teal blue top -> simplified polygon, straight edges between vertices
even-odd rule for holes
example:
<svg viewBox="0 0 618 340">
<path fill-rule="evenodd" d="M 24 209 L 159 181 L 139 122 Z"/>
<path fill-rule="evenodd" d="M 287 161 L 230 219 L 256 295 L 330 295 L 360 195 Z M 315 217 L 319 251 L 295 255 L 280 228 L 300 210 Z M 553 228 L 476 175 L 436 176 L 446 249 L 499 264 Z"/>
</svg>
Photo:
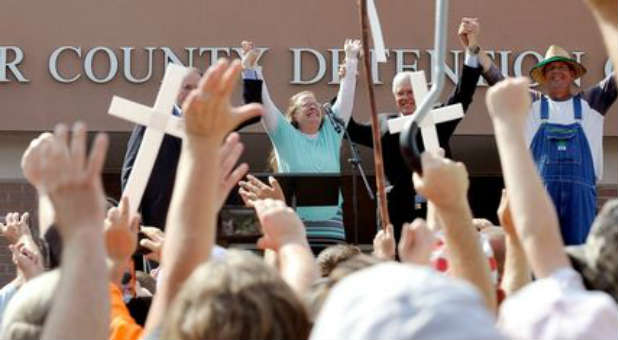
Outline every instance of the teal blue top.
<svg viewBox="0 0 618 340">
<path fill-rule="evenodd" d="M 304 134 L 293 126 L 280 114 L 275 129 L 268 133 L 274 147 L 279 172 L 284 173 L 340 173 L 340 150 L 343 132 L 337 133 L 330 120 L 324 117 L 322 126 L 315 137 Z M 305 221 L 322 221 L 334 218 L 339 210 L 339 206 L 319 206 L 317 207 L 299 207 L 297 211 L 299 216 Z M 340 193 L 339 204 L 343 201 Z"/>
</svg>

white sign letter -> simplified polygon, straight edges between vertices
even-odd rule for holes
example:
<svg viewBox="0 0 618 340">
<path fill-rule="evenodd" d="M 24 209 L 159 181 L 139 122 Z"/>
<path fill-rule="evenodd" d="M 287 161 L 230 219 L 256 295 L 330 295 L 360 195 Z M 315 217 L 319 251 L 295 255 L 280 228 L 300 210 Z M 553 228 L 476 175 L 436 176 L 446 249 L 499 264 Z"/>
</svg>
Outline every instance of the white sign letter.
<svg viewBox="0 0 618 340">
<path fill-rule="evenodd" d="M 405 71 L 417 71 L 418 67 L 418 60 L 420 57 L 420 53 L 418 49 L 395 49 L 396 63 L 396 68 L 395 72 L 398 73 Z M 405 58 L 406 54 L 410 54 L 416 57 L 416 58 L 412 64 L 405 64 Z"/>
<path fill-rule="evenodd" d="M 516 77 L 520 77 L 523 75 L 522 70 L 522 66 L 524 59 L 528 56 L 534 56 L 537 60 L 535 64 L 543 60 L 545 58 L 544 57 L 535 51 L 525 51 L 517 56 L 514 63 L 514 74 Z"/>
<path fill-rule="evenodd" d="M 96 83 L 105 83 L 111 81 L 115 76 L 117 72 L 118 68 L 118 61 L 114 52 L 110 49 L 101 45 L 90 50 L 86 55 L 84 62 L 84 69 L 88 78 Z M 95 54 L 100 51 L 103 51 L 107 55 L 109 64 L 109 69 L 107 75 L 103 78 L 99 78 L 94 74 L 93 67 L 93 61 Z"/>
<path fill-rule="evenodd" d="M 19 47 L 15 46 L 2 46 L 0 49 L 0 82 L 7 82 L 11 81 L 7 77 L 7 68 L 20 83 L 29 82 L 18 69 L 17 65 L 21 63 L 24 57 L 24 53 Z M 15 54 L 15 58 L 12 62 L 7 62 L 7 58 L 8 50 L 12 50 Z"/>
<path fill-rule="evenodd" d="M 319 82 L 325 75 L 326 71 L 326 61 L 324 56 L 316 50 L 308 48 L 294 48 L 290 49 L 293 53 L 294 61 L 294 70 L 293 79 L 291 84 L 299 84 L 303 85 L 312 84 Z M 308 80 L 302 80 L 302 66 L 301 68 L 302 60 L 302 52 L 307 52 L 313 55 L 317 61 L 318 67 L 316 75 L 312 79 Z"/>
<path fill-rule="evenodd" d="M 65 78 L 61 76 L 58 70 L 57 62 L 59 57 L 64 51 L 69 50 L 74 51 L 79 58 L 81 58 L 81 48 L 72 46 L 62 46 L 53 51 L 53 52 L 50 56 L 48 64 L 48 69 L 51 75 L 56 81 L 64 83 L 71 83 L 77 80 L 81 77 L 81 73 L 77 73 L 76 75 L 71 78 Z"/>
<path fill-rule="evenodd" d="M 147 66 L 148 70 L 146 75 L 139 79 L 134 77 L 132 73 L 132 53 L 133 47 L 120 47 L 123 51 L 123 72 L 124 76 L 129 82 L 137 84 L 146 82 L 150 79 L 152 75 L 153 53 L 156 47 L 145 47 L 148 53 Z"/>
</svg>

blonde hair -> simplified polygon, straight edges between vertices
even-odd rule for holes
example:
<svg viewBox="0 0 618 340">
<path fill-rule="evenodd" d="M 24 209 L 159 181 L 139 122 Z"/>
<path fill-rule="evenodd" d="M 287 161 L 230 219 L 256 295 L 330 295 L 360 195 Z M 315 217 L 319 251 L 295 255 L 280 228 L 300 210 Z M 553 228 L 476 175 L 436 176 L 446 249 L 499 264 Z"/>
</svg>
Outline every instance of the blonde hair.
<svg viewBox="0 0 618 340">
<path fill-rule="evenodd" d="M 302 303 L 289 286 L 280 278 L 278 273 L 268 266 L 259 258 L 251 253 L 230 249 L 223 260 L 206 262 L 198 267 L 184 284 L 174 301 L 163 329 L 163 339 L 305 339 L 309 336 L 310 325 L 306 311 Z"/>
<path fill-rule="evenodd" d="M 297 123 L 294 119 L 294 113 L 295 115 L 297 108 L 298 110 L 298 105 L 297 101 L 302 97 L 308 95 L 313 96 L 315 99 L 315 94 L 311 91 L 301 91 L 292 96 L 289 100 L 287 110 L 286 108 L 285 115 L 286 119 L 297 129 L 299 128 Z"/>
<path fill-rule="evenodd" d="M 25 339 L 39 339 L 41 335 L 48 314 L 52 307 L 53 299 L 60 277 L 60 271 L 57 269 L 40 275 L 23 285 L 11 300 L 2 317 L 2 330 L 0 334 L 2 339 L 13 339 L 18 340 Z"/>
<path fill-rule="evenodd" d="M 267 166 L 270 167 L 270 170 L 275 173 L 278 172 L 278 164 L 274 147 L 271 150 L 267 159 Z"/>
</svg>

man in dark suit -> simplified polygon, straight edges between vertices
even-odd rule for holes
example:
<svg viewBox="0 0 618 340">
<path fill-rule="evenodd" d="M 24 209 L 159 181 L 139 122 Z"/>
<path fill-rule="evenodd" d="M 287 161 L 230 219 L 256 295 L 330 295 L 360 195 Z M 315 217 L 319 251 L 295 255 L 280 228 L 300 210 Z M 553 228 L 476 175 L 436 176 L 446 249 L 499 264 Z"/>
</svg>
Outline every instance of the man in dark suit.
<svg viewBox="0 0 618 340">
<path fill-rule="evenodd" d="M 413 114 L 418 103 L 415 103 L 408 71 L 397 74 L 393 80 L 393 93 L 396 105 L 399 113 L 391 114 L 381 114 L 379 118 L 381 139 L 387 183 L 387 195 L 389 215 L 395 231 L 395 238 L 399 240 L 403 223 L 410 222 L 417 217 L 425 217 L 424 208 L 416 210 L 415 193 L 412 181 L 412 174 L 403 159 L 400 152 L 399 133 L 393 135 L 389 131 L 387 121 L 390 119 Z M 465 113 L 471 102 L 482 70 L 478 62 L 477 51 L 468 50 L 463 68 L 457 87 L 443 106 L 461 103 Z M 371 125 L 359 123 L 352 118 L 349 123 L 347 128 L 353 142 L 369 147 L 373 147 Z M 449 141 L 461 119 L 436 125 L 440 145 L 444 148 L 447 157 L 451 157 Z M 425 150 L 420 132 L 417 139 L 420 150 Z"/>
<path fill-rule="evenodd" d="M 142 225 L 154 226 L 164 230 L 167 215 L 175 180 L 177 166 L 181 150 L 182 140 L 170 135 L 165 135 L 161 145 L 147 185 L 139 208 L 142 218 Z M 146 129 L 143 125 L 135 125 L 127 145 L 127 149 L 123 163 L 121 174 L 121 184 L 123 192 L 130 175 Z M 172 114 L 176 116 L 182 116 L 181 106 L 188 94 L 196 88 L 201 76 L 200 70 L 192 67 L 190 72 L 184 79 L 176 101 Z M 259 121 L 259 117 L 241 124 L 236 130 Z"/>
</svg>

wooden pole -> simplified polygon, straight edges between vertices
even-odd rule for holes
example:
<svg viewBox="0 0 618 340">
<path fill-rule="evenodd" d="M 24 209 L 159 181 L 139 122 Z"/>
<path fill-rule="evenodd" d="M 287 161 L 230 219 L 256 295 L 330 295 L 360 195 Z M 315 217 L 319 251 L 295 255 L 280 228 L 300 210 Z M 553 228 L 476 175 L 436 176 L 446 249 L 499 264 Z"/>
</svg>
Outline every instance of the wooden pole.
<svg viewBox="0 0 618 340">
<path fill-rule="evenodd" d="M 379 129 L 379 123 L 376 106 L 371 73 L 371 66 L 370 62 L 371 56 L 369 52 L 369 33 L 367 9 L 367 0 L 360 0 L 359 12 L 360 16 L 361 33 L 361 37 L 363 52 L 363 60 L 371 112 L 372 131 L 373 141 L 373 149 L 376 177 L 377 194 L 379 211 L 381 223 L 381 226 L 385 231 L 390 222 L 388 211 L 385 184 L 386 183 L 383 162 L 383 158 L 380 134 Z"/>
</svg>

